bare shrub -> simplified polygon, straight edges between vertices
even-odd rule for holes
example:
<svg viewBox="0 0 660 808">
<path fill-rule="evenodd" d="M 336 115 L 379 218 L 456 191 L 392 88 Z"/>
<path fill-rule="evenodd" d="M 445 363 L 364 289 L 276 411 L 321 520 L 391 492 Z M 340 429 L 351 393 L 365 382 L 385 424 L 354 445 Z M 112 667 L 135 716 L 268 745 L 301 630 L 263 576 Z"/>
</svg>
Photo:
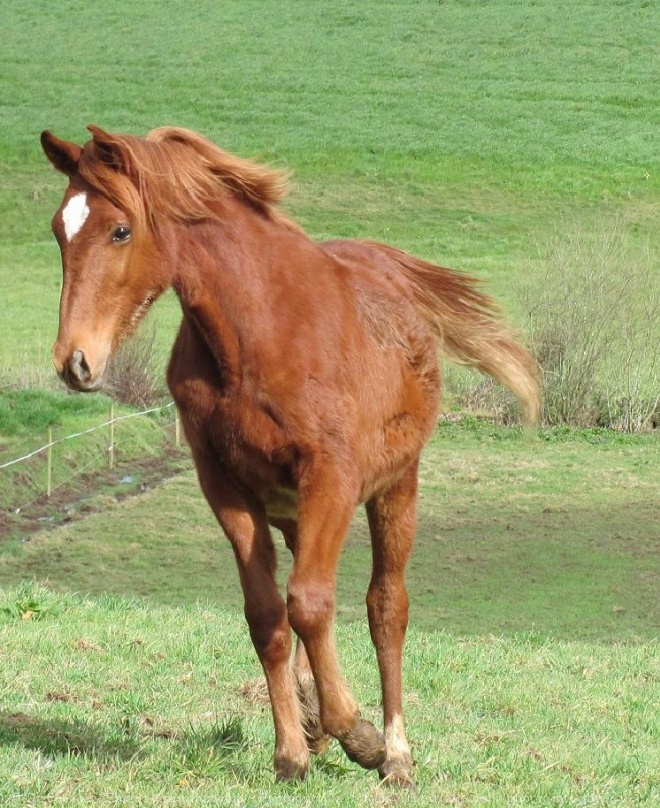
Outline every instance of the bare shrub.
<svg viewBox="0 0 660 808">
<path fill-rule="evenodd" d="M 567 226 L 539 252 L 539 260 L 532 265 L 518 297 L 527 323 L 525 338 L 540 364 L 543 401 L 543 422 L 548 425 L 564 424 L 576 427 L 605 426 L 629 432 L 643 431 L 660 425 L 660 268 L 647 244 L 639 242 L 619 218 L 601 218 L 591 230 L 579 225 Z M 518 420 L 515 399 L 504 387 L 459 368 L 447 367 L 445 379 L 450 400 L 462 407 L 506 423 Z"/>
<path fill-rule="evenodd" d="M 602 221 L 591 232 L 576 226 L 564 230 L 541 256 L 542 273 L 528 283 L 521 297 L 528 318 L 529 339 L 542 371 L 545 423 L 579 426 L 605 425 L 629 431 L 647 429 L 658 408 L 660 396 L 660 275 L 647 246 L 639 247 L 627 233 L 620 221 Z"/>
<path fill-rule="evenodd" d="M 630 432 L 641 431 L 656 423 L 660 414 L 660 272 L 647 248 L 640 261 L 629 268 L 618 319 L 619 339 L 614 341 L 612 346 L 613 362 L 605 384 L 605 395 L 611 426 Z"/>
<path fill-rule="evenodd" d="M 488 376 L 484 376 L 466 368 L 453 366 L 447 363 L 443 368 L 444 385 L 446 390 L 446 396 L 442 397 L 452 404 L 475 415 L 504 424 L 518 424 L 522 421 L 519 404 L 514 393 Z"/>
<path fill-rule="evenodd" d="M 163 377 L 157 372 L 156 329 L 152 322 L 147 322 L 141 326 L 138 332 L 121 346 L 112 358 L 107 374 L 104 390 L 119 402 L 130 406 L 143 407 L 159 403 L 166 393 L 164 383 L 158 379 Z"/>
</svg>

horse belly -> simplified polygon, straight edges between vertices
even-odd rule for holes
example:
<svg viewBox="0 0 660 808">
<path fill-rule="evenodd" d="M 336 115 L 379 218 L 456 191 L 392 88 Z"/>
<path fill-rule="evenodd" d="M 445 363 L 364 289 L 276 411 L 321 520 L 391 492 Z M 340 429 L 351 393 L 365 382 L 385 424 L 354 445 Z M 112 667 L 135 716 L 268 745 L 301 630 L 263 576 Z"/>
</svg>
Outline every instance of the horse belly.
<svg viewBox="0 0 660 808">
<path fill-rule="evenodd" d="M 260 498 L 266 510 L 266 513 L 269 521 L 278 520 L 276 521 L 286 520 L 297 521 L 298 515 L 299 500 L 297 490 L 281 486 L 265 490 Z"/>
</svg>

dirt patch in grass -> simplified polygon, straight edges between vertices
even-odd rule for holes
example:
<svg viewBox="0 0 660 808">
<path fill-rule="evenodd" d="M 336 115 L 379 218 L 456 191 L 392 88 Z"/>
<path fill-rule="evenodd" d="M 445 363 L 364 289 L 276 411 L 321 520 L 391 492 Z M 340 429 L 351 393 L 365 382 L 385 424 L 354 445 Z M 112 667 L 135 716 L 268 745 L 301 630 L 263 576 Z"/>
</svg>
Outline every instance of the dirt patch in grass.
<svg viewBox="0 0 660 808">
<path fill-rule="evenodd" d="M 69 486 L 55 490 L 49 498 L 45 494 L 26 506 L 13 512 L 0 512 L 0 547 L 12 541 L 26 541 L 35 532 L 50 528 L 56 528 L 67 523 L 77 521 L 107 508 L 108 504 L 143 494 L 190 467 L 190 457 L 186 450 L 167 446 L 159 457 L 148 457 L 118 462 L 113 469 L 82 474 L 75 478 Z"/>
</svg>

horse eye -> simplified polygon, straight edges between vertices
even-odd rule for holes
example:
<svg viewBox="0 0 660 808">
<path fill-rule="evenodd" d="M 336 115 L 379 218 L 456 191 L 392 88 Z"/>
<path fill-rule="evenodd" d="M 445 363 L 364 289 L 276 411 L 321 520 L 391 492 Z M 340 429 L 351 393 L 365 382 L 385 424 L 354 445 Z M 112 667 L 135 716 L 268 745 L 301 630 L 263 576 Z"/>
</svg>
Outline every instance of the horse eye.
<svg viewBox="0 0 660 808">
<path fill-rule="evenodd" d="M 131 234 L 131 229 L 127 226 L 121 225 L 116 227 L 112 234 L 112 238 L 113 242 L 118 243 L 126 242 L 130 238 Z"/>
</svg>

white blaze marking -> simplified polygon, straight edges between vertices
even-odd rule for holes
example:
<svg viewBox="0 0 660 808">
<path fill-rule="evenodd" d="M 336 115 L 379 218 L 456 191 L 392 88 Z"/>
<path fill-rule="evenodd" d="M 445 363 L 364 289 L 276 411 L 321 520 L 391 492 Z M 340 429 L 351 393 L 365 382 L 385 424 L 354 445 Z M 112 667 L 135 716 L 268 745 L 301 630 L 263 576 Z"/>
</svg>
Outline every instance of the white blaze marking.
<svg viewBox="0 0 660 808">
<path fill-rule="evenodd" d="M 85 193 L 79 193 L 71 198 L 65 207 L 62 212 L 62 216 L 66 237 L 69 242 L 75 237 L 85 223 L 90 211 L 87 205 Z"/>
</svg>

